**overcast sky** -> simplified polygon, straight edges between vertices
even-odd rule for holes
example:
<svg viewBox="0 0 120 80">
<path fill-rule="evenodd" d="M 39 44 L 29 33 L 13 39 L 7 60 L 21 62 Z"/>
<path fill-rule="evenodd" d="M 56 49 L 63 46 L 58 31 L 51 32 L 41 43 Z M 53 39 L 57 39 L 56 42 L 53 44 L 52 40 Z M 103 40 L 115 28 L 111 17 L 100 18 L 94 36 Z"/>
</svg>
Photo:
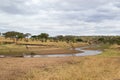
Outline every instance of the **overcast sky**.
<svg viewBox="0 0 120 80">
<path fill-rule="evenodd" d="M 0 32 L 13 31 L 18 31 L 27 33 L 38 34 L 44 32 L 48 33 L 53 36 L 56 35 L 62 34 L 63 35 L 120 35 L 120 0 L 0 0 Z"/>
</svg>

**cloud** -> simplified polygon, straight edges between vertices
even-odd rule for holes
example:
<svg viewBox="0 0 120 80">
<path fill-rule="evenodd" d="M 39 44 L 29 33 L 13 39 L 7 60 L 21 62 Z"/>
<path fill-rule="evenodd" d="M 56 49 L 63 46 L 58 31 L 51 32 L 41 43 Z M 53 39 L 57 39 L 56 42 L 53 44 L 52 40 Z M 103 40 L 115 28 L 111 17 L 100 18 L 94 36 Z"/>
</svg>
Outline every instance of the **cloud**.
<svg viewBox="0 0 120 80">
<path fill-rule="evenodd" d="M 118 0 L 74 0 L 0 0 L 0 32 L 3 32 L 12 30 L 24 32 L 29 32 L 33 34 L 38 34 L 42 32 L 46 32 L 50 34 L 51 35 L 56 35 L 61 34 L 66 35 L 70 34 L 71 35 L 120 35 L 120 5 L 120 1 Z"/>
</svg>

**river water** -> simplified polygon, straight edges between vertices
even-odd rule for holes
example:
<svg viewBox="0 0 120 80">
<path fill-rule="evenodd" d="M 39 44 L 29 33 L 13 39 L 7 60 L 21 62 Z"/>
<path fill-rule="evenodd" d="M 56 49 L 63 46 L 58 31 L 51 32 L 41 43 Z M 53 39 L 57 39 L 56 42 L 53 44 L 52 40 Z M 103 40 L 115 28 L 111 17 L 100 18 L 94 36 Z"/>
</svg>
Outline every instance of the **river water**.
<svg viewBox="0 0 120 80">
<path fill-rule="evenodd" d="M 63 57 L 76 56 L 84 56 L 97 55 L 102 53 L 102 51 L 98 50 L 84 50 L 84 48 L 76 48 L 76 50 L 82 51 L 82 53 L 78 53 L 74 54 L 76 53 L 72 54 L 67 53 L 65 54 L 53 54 L 45 55 L 47 54 L 43 55 L 25 55 L 22 57 L 27 58 L 33 57 L 33 58 L 46 57 Z"/>
</svg>

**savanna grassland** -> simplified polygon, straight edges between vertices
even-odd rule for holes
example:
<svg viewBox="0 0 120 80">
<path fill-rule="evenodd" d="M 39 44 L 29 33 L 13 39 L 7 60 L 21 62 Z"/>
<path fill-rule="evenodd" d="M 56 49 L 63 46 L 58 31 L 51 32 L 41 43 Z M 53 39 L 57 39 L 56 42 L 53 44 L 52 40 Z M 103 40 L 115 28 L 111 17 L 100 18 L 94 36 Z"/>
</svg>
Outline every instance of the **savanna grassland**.
<svg viewBox="0 0 120 80">
<path fill-rule="evenodd" d="M 78 57 L 72 57 L 54 58 L 19 58 L 21 57 L 15 58 L 0 58 L 0 80 L 120 80 L 120 45 L 116 44 L 112 44 L 102 43 L 103 44 L 96 45 L 89 48 L 87 49 L 98 49 L 103 51 L 102 54 L 94 56 Z M 25 45 L 23 45 L 9 44 L 1 44 L 0 46 L 1 54 L 14 54 L 20 54 L 20 53 L 25 51 L 26 53 L 30 51 L 35 53 L 38 50 L 37 54 L 38 53 L 46 51 L 45 53 L 50 54 L 52 54 L 48 52 L 57 53 L 59 50 L 64 52 L 59 54 L 67 53 L 63 51 L 65 50 L 66 50 L 73 53 L 72 51 L 69 51 L 71 47 L 71 45 L 63 41 L 64 42 L 48 42 L 30 41 L 28 42 L 20 41 L 16 43 L 19 44 L 17 43 L 32 44 L 36 44 L 43 45 L 38 47 L 29 45 L 27 50 Z M 72 46 L 77 47 L 83 46 L 87 46 L 88 44 L 88 42 L 75 42 L 77 43 L 72 43 Z M 8 49 L 8 52 L 3 52 L 6 51 L 7 51 Z"/>
<path fill-rule="evenodd" d="M 33 41 L 29 39 L 29 41 L 27 42 L 23 40 L 20 40 L 15 43 L 14 42 L 14 41 L 8 38 L 9 39 L 5 39 L 4 37 L 1 37 L 0 40 L 1 43 L 0 48 L 0 54 L 3 55 L 7 55 L 18 56 L 18 57 L 23 55 L 24 54 L 64 54 L 68 53 L 72 54 L 73 53 L 77 53 L 81 51 L 78 51 L 70 49 L 71 48 L 71 44 L 75 47 L 85 46 L 89 44 L 81 42 L 77 43 L 73 43 L 69 44 L 63 41 L 55 42 L 50 42 L 49 40 L 46 42 L 37 41 Z"/>
<path fill-rule="evenodd" d="M 1 65 L 0 68 L 1 72 L 0 73 L 0 80 L 119 80 L 120 78 L 120 61 L 120 57 L 110 57 L 94 56 L 91 56 L 87 57 L 76 57 L 58 58 L 5 58 L 0 60 Z"/>
</svg>

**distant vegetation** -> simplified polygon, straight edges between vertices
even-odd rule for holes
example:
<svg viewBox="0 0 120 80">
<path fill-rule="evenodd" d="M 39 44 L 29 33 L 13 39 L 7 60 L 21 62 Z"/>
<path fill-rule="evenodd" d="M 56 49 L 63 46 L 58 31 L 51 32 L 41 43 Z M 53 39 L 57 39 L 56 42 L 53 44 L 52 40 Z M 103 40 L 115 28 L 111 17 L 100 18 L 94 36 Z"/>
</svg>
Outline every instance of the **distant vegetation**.
<svg viewBox="0 0 120 80">
<path fill-rule="evenodd" d="M 112 45 L 117 44 L 115 45 L 120 45 L 120 36 L 80 36 L 68 35 L 62 36 L 64 35 L 59 35 L 52 37 L 47 33 L 41 33 L 37 35 L 33 35 L 29 33 L 25 33 L 13 31 L 7 31 L 9 32 L 1 33 L 0 34 L 0 42 L 1 46 L 0 50 L 1 49 L 0 53 L 7 53 L 5 54 L 11 53 L 11 52 L 16 54 L 17 53 L 27 53 L 34 52 L 37 50 L 33 51 L 35 50 L 27 50 L 29 45 L 31 45 L 36 46 L 36 45 L 40 47 L 49 48 L 53 47 L 54 48 L 72 48 L 72 50 L 75 50 L 75 47 L 79 47 L 84 46 L 93 45 L 95 50 L 97 48 L 103 50 L 107 48 Z M 17 46 L 15 45 L 14 47 L 16 48 L 13 48 L 12 49 L 6 45 L 6 46 L 3 47 L 2 43 L 3 44 L 18 44 Z M 14 49 L 18 49 L 18 46 L 19 45 L 19 47 L 19 48 L 23 48 L 20 51 L 18 50 L 15 51 Z M 95 46 L 97 46 L 100 45 L 100 47 L 99 48 Z M 24 45 L 22 46 L 20 46 L 20 45 Z"/>
<path fill-rule="evenodd" d="M 120 36 L 81 36 L 67 35 L 66 36 L 60 35 L 54 37 L 50 37 L 48 33 L 42 33 L 38 35 L 32 35 L 29 33 L 25 33 L 25 34 L 20 32 L 12 31 L 7 31 L 9 32 L 1 33 L 0 34 L 0 35 L 6 38 L 6 39 L 9 38 L 12 40 L 14 41 L 12 42 L 20 41 L 18 40 L 23 40 L 24 38 L 24 41 L 29 42 L 29 40 L 35 41 L 48 42 L 46 41 L 55 42 L 59 42 L 59 41 L 63 42 L 67 42 L 67 43 L 71 42 L 75 43 L 76 42 L 86 42 L 90 44 L 101 44 L 99 43 L 107 44 L 105 43 L 114 44 L 120 44 Z"/>
</svg>

